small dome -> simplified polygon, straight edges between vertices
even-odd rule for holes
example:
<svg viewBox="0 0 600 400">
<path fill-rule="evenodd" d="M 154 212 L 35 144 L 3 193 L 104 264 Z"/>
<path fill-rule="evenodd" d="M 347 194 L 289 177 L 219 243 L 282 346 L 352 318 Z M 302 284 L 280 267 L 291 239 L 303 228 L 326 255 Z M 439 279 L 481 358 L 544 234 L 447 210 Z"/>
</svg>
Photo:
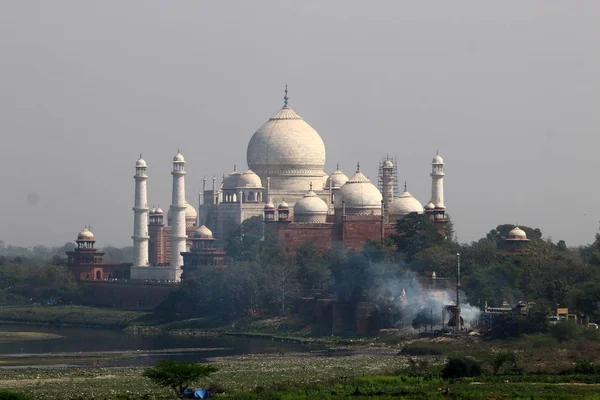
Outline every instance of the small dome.
<svg viewBox="0 0 600 400">
<path fill-rule="evenodd" d="M 174 156 L 173 161 L 174 162 L 184 162 L 185 160 L 182 154 L 178 151 L 178 153 Z"/>
<path fill-rule="evenodd" d="M 338 167 L 337 170 L 332 173 L 326 182 L 325 187 L 325 189 L 329 189 L 330 184 L 331 182 L 331 187 L 335 189 L 342 187 L 348 180 L 348 178 Z"/>
<path fill-rule="evenodd" d="M 89 241 L 94 240 L 94 235 L 88 228 L 84 228 L 78 235 L 77 240 L 81 240 L 83 241 L 87 240 Z"/>
<path fill-rule="evenodd" d="M 198 214 L 194 207 L 191 205 L 186 201 L 185 206 L 185 219 L 188 221 L 192 220 L 196 220 Z M 167 214 L 168 224 L 171 225 L 172 217 L 172 211 L 170 208 Z"/>
<path fill-rule="evenodd" d="M 147 165 L 145 161 L 140 154 L 140 158 L 136 161 L 136 165 L 135 166 L 136 168 L 140 168 L 147 167 Z"/>
<path fill-rule="evenodd" d="M 431 202 L 428 202 L 425 206 L 425 210 L 431 210 L 435 209 L 435 207 L 434 203 L 430 201 Z"/>
<path fill-rule="evenodd" d="M 164 214 L 164 212 L 162 208 L 159 207 L 155 209 L 155 213 L 158 214 Z"/>
<path fill-rule="evenodd" d="M 443 158 L 438 154 L 433 158 L 432 163 L 433 164 L 444 164 Z"/>
<path fill-rule="evenodd" d="M 185 215 L 186 219 L 196 219 L 198 215 L 198 213 L 195 208 L 186 201 L 186 206 Z"/>
<path fill-rule="evenodd" d="M 195 238 L 208 239 L 213 239 L 213 234 L 211 230 L 204 225 L 201 226 L 194 230 L 194 236 Z"/>
<path fill-rule="evenodd" d="M 358 171 L 340 188 L 339 194 L 335 200 L 335 208 L 342 208 L 342 201 L 345 202 L 346 211 L 349 213 L 366 214 L 375 214 L 381 211 L 381 206 L 382 196 L 380 192 L 365 175 Z"/>
<path fill-rule="evenodd" d="M 423 207 L 421 203 L 416 199 L 406 190 L 402 194 L 392 201 L 389 207 L 389 215 L 397 218 L 401 218 L 411 213 L 415 212 L 421 214 L 423 213 Z"/>
<path fill-rule="evenodd" d="M 391 169 L 393 168 L 393 164 L 391 160 L 387 159 L 389 160 L 386 160 L 383 164 L 383 168 L 387 169 Z"/>
<path fill-rule="evenodd" d="M 515 228 L 508 232 L 507 239 L 510 240 L 528 240 L 527 237 L 526 232 L 521 229 L 522 228 L 516 227 Z"/>
<path fill-rule="evenodd" d="M 288 210 L 289 208 L 289 204 L 284 201 L 282 201 L 278 206 L 278 210 Z"/>
<path fill-rule="evenodd" d="M 156 208 L 152 208 L 149 210 L 149 214 L 152 215 L 156 214 L 157 210 L 156 212 Z"/>
<path fill-rule="evenodd" d="M 234 171 L 232 172 L 224 178 L 223 183 L 223 189 L 226 190 L 233 190 L 240 186 L 239 182 L 242 174 L 241 174 L 234 169 Z"/>
<path fill-rule="evenodd" d="M 275 206 L 270 200 L 264 207 L 265 210 L 275 210 Z"/>
<path fill-rule="evenodd" d="M 326 217 L 328 210 L 327 203 L 317 196 L 313 190 L 310 190 L 304 197 L 296 202 L 294 206 L 294 222 L 301 222 L 322 223 L 326 222 Z"/>
<path fill-rule="evenodd" d="M 260 177 L 250 169 L 239 176 L 238 180 L 237 187 L 244 188 L 262 188 L 262 183 Z"/>
</svg>

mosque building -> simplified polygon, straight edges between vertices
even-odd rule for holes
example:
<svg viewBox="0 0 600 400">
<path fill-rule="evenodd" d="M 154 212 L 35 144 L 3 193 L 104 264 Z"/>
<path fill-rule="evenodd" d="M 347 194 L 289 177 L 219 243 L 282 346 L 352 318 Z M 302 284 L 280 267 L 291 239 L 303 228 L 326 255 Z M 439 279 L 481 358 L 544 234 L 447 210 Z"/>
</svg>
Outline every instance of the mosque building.
<svg viewBox="0 0 600 400">
<path fill-rule="evenodd" d="M 395 231 L 396 222 L 410 213 L 428 214 L 440 233 L 444 234 L 447 220 L 443 193 L 444 161 L 438 153 L 431 162 L 432 193 L 430 201 L 424 206 L 409 193 L 405 185 L 403 193 L 397 196 L 397 169 L 393 159 L 387 157 L 379 164 L 379 181 L 377 186 L 357 168 L 350 178 L 338 168 L 329 175 L 324 171 L 326 156 L 325 145 L 320 135 L 289 106 L 288 92 L 286 87 L 283 107 L 257 130 L 250 139 L 247 149 L 247 171 L 239 172 L 236 167 L 218 185 L 215 177 L 209 190 L 205 177 L 199 196 L 199 212 L 185 200 L 185 159 L 179 151 L 173 159 L 173 181 L 172 204 L 167 214 L 167 226 L 164 222 L 164 211 L 160 208 L 148 207 L 146 182 L 148 178 L 146 161 L 140 156 L 135 165 L 134 233 L 132 237 L 134 244 L 134 265 L 131 270 L 131 279 L 162 279 L 179 281 L 183 270 L 192 270 L 201 266 L 224 266 L 224 242 L 242 221 L 255 217 L 263 217 L 265 229 L 273 232 L 288 253 L 293 254 L 297 246 L 307 242 L 316 243 L 321 249 L 330 248 L 338 243 L 349 249 L 360 249 L 367 240 L 381 240 Z"/>
</svg>

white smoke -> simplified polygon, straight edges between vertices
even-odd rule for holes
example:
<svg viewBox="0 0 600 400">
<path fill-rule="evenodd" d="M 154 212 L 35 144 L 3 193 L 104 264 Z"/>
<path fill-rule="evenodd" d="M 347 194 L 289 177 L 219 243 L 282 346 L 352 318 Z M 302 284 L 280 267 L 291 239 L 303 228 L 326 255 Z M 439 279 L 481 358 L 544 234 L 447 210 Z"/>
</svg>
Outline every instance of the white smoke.
<svg viewBox="0 0 600 400">
<path fill-rule="evenodd" d="M 379 265 L 373 265 L 379 277 L 369 291 L 369 297 L 383 313 L 391 314 L 398 319 L 392 322 L 397 326 L 410 327 L 419 313 L 430 321 L 433 315 L 433 325 L 439 328 L 442 324 L 446 325 L 452 314 L 447 310 L 447 306 L 456 304 L 456 285 L 443 278 L 419 278 L 414 272 L 407 269 L 391 274 L 389 268 Z M 468 304 L 465 293 L 460 290 L 460 308 L 465 327 L 472 327 L 476 325 L 479 319 L 480 313 L 479 307 Z"/>
</svg>

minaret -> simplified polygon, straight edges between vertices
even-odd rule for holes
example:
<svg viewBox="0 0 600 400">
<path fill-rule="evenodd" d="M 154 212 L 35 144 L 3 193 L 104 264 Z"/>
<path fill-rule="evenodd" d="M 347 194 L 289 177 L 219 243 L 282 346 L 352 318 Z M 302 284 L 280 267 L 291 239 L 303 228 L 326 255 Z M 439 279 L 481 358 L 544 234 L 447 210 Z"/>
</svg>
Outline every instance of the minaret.
<svg viewBox="0 0 600 400">
<path fill-rule="evenodd" d="M 394 195 L 394 165 L 388 155 L 385 160 L 381 164 L 380 168 L 381 184 L 381 188 L 383 200 L 383 205 L 382 214 L 386 219 L 388 215 L 389 204 L 393 201 Z"/>
<path fill-rule="evenodd" d="M 147 205 L 147 165 L 141 154 L 135 165 L 135 198 L 133 210 L 134 212 L 134 226 L 132 239 L 134 243 L 133 263 L 134 267 L 144 267 L 148 266 L 148 243 L 149 239 L 148 230 L 148 213 L 149 209 Z"/>
<path fill-rule="evenodd" d="M 430 175 L 432 178 L 432 190 L 431 201 L 436 209 L 445 209 L 444 201 L 443 182 L 443 178 L 445 175 L 443 168 L 444 168 L 444 163 L 442 158 L 438 153 L 433 159 L 431 164 L 432 166 L 432 171 Z"/>
<path fill-rule="evenodd" d="M 173 176 L 172 200 L 171 209 L 172 214 L 171 231 L 171 268 L 180 272 L 183 264 L 183 257 L 181 253 L 186 251 L 186 241 L 187 237 L 186 232 L 185 209 L 186 209 L 185 194 L 185 160 L 179 150 L 172 162 L 173 166 L 172 176 Z M 176 280 L 180 281 L 180 273 L 176 273 Z"/>
</svg>

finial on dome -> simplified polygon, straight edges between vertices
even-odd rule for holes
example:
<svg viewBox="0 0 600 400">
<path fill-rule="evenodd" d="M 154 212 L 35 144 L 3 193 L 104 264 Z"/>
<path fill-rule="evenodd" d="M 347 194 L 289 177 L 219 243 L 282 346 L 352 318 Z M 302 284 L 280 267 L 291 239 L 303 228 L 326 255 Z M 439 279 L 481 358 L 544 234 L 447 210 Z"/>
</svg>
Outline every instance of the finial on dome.
<svg viewBox="0 0 600 400">
<path fill-rule="evenodd" d="M 357 165 L 357 173 L 360 172 L 360 163 L 358 160 Z"/>
<path fill-rule="evenodd" d="M 140 157 L 138 158 L 142 159 L 143 157 L 142 158 L 142 153 L 140 153 Z"/>
<path fill-rule="evenodd" d="M 284 108 L 288 107 L 288 99 L 289 101 L 288 92 L 288 87 L 286 82 L 285 87 L 284 104 Z"/>
<path fill-rule="evenodd" d="M 180 153 L 180 148 L 179 149 L 178 147 L 177 152 Z"/>
<path fill-rule="evenodd" d="M 440 148 L 436 149 L 436 155 L 439 155 L 439 149 Z"/>
<path fill-rule="evenodd" d="M 407 189 L 407 183 L 405 179 L 404 186 L 404 190 L 406 193 Z"/>
<path fill-rule="evenodd" d="M 234 166 L 233 171 L 236 172 L 236 164 L 234 164 Z"/>
<path fill-rule="evenodd" d="M 339 167 L 339 161 L 336 166 L 338 172 L 340 170 Z"/>
<path fill-rule="evenodd" d="M 310 185 L 310 191 L 314 190 L 313 189 L 313 184 L 311 180 Z"/>
</svg>

